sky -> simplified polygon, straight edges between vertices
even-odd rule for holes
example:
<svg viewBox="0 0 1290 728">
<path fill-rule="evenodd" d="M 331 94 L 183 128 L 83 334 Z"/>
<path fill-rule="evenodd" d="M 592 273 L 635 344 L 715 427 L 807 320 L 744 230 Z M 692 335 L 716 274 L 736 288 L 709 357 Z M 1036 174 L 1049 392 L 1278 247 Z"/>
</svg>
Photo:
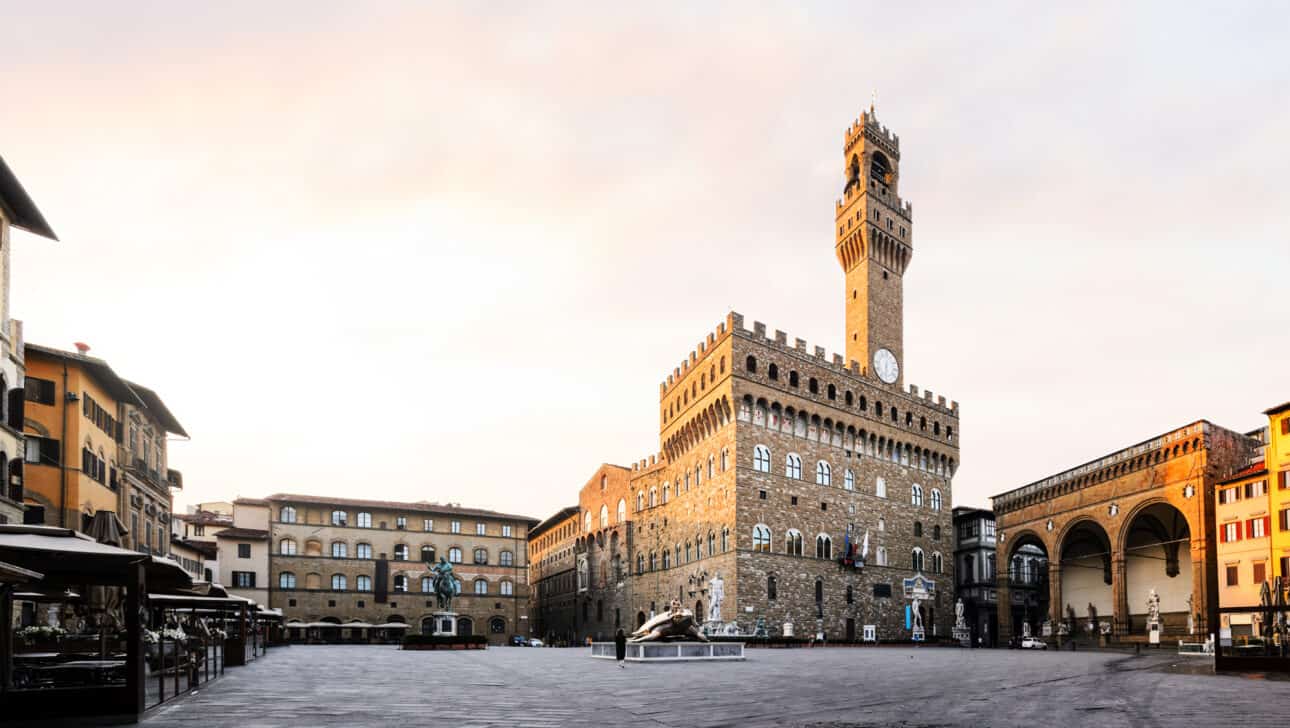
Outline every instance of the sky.
<svg viewBox="0 0 1290 728">
<path fill-rule="evenodd" d="M 192 437 L 170 443 L 170 465 L 184 472 L 182 504 L 284 492 L 457 503 L 543 518 L 570 503 L 601 462 L 628 464 L 658 451 L 658 384 L 731 309 L 833 352 L 843 350 L 843 277 L 833 252 L 833 207 L 843 185 L 842 132 L 875 97 L 878 118 L 902 139 L 901 196 L 914 204 L 913 259 L 905 277 L 905 380 L 961 403 L 961 465 L 953 485 L 954 505 L 984 505 L 994 495 L 1202 418 L 1244 432 L 1266 423 L 1260 410 L 1290 399 L 1290 143 L 1290 53 L 1284 52 L 1290 9 L 1283 3 L 902 4 L 883 3 L 553 4 L 44 2 L 11 5 L 0 28 L 0 151 L 60 237 L 59 243 L 14 231 L 12 301 L 30 342 L 67 348 L 83 340 L 121 375 L 156 389 Z"/>
</svg>

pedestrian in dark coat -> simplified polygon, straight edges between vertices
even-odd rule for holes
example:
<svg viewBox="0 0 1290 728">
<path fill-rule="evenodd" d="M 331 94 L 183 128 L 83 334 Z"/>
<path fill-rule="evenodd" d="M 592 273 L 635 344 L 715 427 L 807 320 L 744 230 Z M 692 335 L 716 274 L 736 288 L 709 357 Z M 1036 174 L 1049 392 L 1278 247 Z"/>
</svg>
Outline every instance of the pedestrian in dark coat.
<svg viewBox="0 0 1290 728">
<path fill-rule="evenodd" d="M 625 668 L 626 642 L 626 636 L 624 630 L 620 628 L 616 631 L 614 640 L 615 646 L 617 663 L 620 668 Z"/>
</svg>

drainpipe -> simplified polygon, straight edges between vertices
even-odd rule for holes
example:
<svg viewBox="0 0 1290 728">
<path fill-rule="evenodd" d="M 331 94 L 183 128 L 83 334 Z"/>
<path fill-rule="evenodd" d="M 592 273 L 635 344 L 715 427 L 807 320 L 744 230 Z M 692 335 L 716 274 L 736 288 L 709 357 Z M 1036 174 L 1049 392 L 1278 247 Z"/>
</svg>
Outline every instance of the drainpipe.
<svg viewBox="0 0 1290 728">
<path fill-rule="evenodd" d="M 69 402 L 68 382 L 69 378 L 67 363 L 65 357 L 62 361 L 63 368 L 62 377 L 63 381 L 62 414 L 60 448 L 60 483 L 59 526 L 66 528 L 66 505 L 68 489 L 67 482 L 67 469 L 66 460 L 68 456 L 67 439 L 67 410 Z"/>
</svg>

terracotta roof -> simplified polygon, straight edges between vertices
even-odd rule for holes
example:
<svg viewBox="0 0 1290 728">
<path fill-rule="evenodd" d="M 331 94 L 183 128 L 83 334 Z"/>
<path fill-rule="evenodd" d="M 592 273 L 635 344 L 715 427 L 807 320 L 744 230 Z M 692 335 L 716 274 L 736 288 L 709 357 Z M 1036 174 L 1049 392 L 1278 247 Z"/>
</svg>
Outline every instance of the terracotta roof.
<svg viewBox="0 0 1290 728">
<path fill-rule="evenodd" d="M 508 514 L 483 509 L 465 508 L 423 501 L 415 502 L 401 502 L 340 498 L 324 496 L 280 493 L 267 496 L 268 501 L 340 506 L 429 513 L 434 513 L 504 519 L 523 521 L 533 524 L 538 523 L 538 519 L 527 516 Z"/>
<path fill-rule="evenodd" d="M 185 522 L 203 525 L 226 525 L 231 526 L 233 522 L 231 516 L 216 513 L 207 511 L 201 511 L 197 513 L 189 513 L 175 514 L 175 518 Z"/>
<path fill-rule="evenodd" d="M 30 343 L 25 343 L 25 357 L 31 358 L 33 354 L 77 362 L 84 366 L 114 398 L 139 406 L 148 406 L 126 382 L 114 372 L 107 362 L 99 358 Z"/>
<path fill-rule="evenodd" d="M 1264 460 L 1259 460 L 1228 478 L 1218 483 L 1219 485 L 1223 485 L 1231 483 L 1254 476 L 1265 475 L 1267 471 Z"/>
<path fill-rule="evenodd" d="M 1262 413 L 1266 415 L 1275 415 L 1290 409 L 1290 401 L 1284 403 L 1268 409 Z"/>
<path fill-rule="evenodd" d="M 185 437 L 190 437 L 155 391 L 142 385 L 126 380 L 126 384 L 133 390 L 145 404 L 145 409 L 152 413 L 165 428 L 167 432 Z"/>
<path fill-rule="evenodd" d="M 265 530 L 231 527 L 223 530 L 216 534 L 215 538 L 233 538 L 247 540 L 267 540 L 270 534 Z"/>
<path fill-rule="evenodd" d="M 202 541 L 187 539 L 174 539 L 171 545 L 180 545 L 196 551 L 206 558 L 216 558 L 218 548 L 216 543 L 207 541 Z"/>
<path fill-rule="evenodd" d="M 531 539 L 541 535 L 552 528 L 559 523 L 579 513 L 580 506 L 574 505 L 562 509 L 546 519 L 529 531 L 528 536 Z"/>
<path fill-rule="evenodd" d="M 263 499 L 239 497 L 232 502 L 236 505 L 246 505 L 267 506 L 271 505 L 268 499 Z"/>
</svg>

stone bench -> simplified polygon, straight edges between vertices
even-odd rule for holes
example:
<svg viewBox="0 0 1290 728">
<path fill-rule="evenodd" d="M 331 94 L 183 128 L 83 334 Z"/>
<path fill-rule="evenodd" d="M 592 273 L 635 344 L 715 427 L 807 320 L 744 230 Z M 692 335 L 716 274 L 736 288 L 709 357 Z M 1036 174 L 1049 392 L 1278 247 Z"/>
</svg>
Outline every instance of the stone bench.
<svg viewBox="0 0 1290 728">
<path fill-rule="evenodd" d="M 744 660 L 744 642 L 648 642 L 644 643 L 627 643 L 625 660 L 632 662 L 705 661 L 721 661 Z M 591 647 L 591 658 L 616 660 L 616 651 L 614 642 L 592 642 Z"/>
</svg>

